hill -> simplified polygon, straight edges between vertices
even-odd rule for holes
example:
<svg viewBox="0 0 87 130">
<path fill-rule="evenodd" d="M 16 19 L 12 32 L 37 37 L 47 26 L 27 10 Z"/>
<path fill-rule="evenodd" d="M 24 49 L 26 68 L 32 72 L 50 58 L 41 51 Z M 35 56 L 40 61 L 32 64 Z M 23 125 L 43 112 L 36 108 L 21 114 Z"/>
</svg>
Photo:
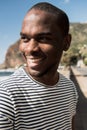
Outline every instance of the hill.
<svg viewBox="0 0 87 130">
<path fill-rule="evenodd" d="M 86 44 L 87 46 L 87 23 L 82 24 L 80 23 L 71 23 L 70 26 L 70 32 L 72 35 L 72 44 L 74 45 L 75 43 L 76 46 L 80 45 L 82 46 L 83 45 Z M 81 45 L 81 44 L 82 44 L 82 45 Z"/>
</svg>

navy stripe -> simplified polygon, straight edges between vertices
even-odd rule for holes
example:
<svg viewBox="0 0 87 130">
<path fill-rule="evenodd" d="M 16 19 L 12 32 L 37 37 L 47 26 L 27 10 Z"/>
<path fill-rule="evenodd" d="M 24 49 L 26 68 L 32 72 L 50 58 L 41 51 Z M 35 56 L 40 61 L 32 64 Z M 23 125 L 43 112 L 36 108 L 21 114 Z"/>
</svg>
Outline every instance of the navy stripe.
<svg viewBox="0 0 87 130">
<path fill-rule="evenodd" d="M 0 84 L 1 99 L 0 102 L 0 129 L 9 130 L 45 130 L 71 130 L 72 125 L 72 118 L 75 114 L 76 110 L 77 97 L 78 98 L 76 89 L 72 81 L 66 78 L 62 75 L 60 73 L 60 78 L 58 83 L 55 85 L 50 87 L 43 84 L 37 82 L 27 75 L 23 68 L 19 68 L 18 70 L 7 79 L 5 81 L 1 81 Z"/>
</svg>

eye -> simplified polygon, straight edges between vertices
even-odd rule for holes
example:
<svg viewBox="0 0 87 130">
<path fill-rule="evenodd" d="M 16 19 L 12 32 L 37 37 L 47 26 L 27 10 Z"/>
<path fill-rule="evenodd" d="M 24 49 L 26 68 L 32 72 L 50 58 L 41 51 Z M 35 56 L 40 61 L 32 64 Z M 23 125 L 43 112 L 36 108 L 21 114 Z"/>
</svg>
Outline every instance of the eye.
<svg viewBox="0 0 87 130">
<path fill-rule="evenodd" d="M 51 41 L 51 38 L 48 36 L 39 36 L 37 39 L 38 41 L 44 43 L 42 42 L 47 42 Z"/>
<path fill-rule="evenodd" d="M 26 43 L 26 42 L 30 41 L 28 40 L 30 39 L 25 36 L 21 36 L 21 40 Z"/>
</svg>

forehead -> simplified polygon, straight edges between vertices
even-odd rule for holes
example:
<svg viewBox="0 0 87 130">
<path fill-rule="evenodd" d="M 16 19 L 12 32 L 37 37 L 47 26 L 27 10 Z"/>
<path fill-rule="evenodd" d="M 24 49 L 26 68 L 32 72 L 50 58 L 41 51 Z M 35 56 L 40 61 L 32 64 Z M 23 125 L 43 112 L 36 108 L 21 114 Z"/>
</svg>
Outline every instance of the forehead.
<svg viewBox="0 0 87 130">
<path fill-rule="evenodd" d="M 54 14 L 43 10 L 37 9 L 32 9 L 28 11 L 26 15 L 26 16 L 33 13 L 34 14 L 38 15 L 39 14 L 45 14 L 47 17 L 47 15 L 54 16 L 52 15 L 56 16 Z"/>
<path fill-rule="evenodd" d="M 51 24 L 51 23 L 56 23 L 57 22 L 57 17 L 53 13 L 49 13 L 50 12 L 42 11 L 43 10 L 33 9 L 29 11 L 26 15 L 24 19 L 24 21 L 31 21 L 31 20 L 35 20 L 36 21 L 36 20 L 39 20 L 41 23 L 48 24 L 49 23 Z M 35 20 L 35 19 L 37 19 Z"/>
<path fill-rule="evenodd" d="M 44 32 L 44 30 L 55 31 L 59 30 L 59 28 L 57 24 L 57 20 L 56 16 L 51 13 L 44 11 L 32 9 L 32 10 L 29 11 L 26 15 L 23 22 L 22 28 L 24 31 L 24 29 L 28 30 L 28 29 L 33 31 L 33 30 L 37 29 L 39 31 L 41 28 Z"/>
</svg>

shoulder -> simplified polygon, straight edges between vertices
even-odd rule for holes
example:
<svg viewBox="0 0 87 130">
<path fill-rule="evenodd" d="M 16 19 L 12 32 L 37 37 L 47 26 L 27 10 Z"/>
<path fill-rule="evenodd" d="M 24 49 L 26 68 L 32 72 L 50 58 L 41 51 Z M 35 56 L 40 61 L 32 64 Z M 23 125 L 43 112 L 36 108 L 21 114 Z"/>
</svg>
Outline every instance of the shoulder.
<svg viewBox="0 0 87 130">
<path fill-rule="evenodd" d="M 22 82 L 19 80 L 23 80 L 21 79 L 24 75 L 22 68 L 19 68 L 19 69 L 15 71 L 12 75 L 10 75 L 7 79 L 0 81 L 0 99 L 2 99 L 2 101 L 6 102 L 2 104 L 8 104 L 6 103 L 11 104 L 9 106 L 13 105 L 12 104 L 13 96 L 14 96 L 14 92 L 17 92 L 18 88 L 19 90 L 18 85 Z"/>
<path fill-rule="evenodd" d="M 77 102 L 78 98 L 78 94 L 77 89 L 73 81 L 70 79 L 61 74 L 60 75 L 60 84 L 66 91 L 70 92 L 70 93 L 72 96 L 73 97 L 76 99 Z"/>
<path fill-rule="evenodd" d="M 33 80 L 29 77 L 23 68 L 22 67 L 18 69 L 17 69 L 14 73 L 7 78 L 7 79 L 0 81 L 0 91 L 3 91 L 1 90 L 5 91 L 11 95 L 14 95 L 15 92 L 15 95 L 17 91 L 18 93 L 27 88 L 29 88 L 29 85 L 30 87 L 32 83 L 33 85 Z"/>
<path fill-rule="evenodd" d="M 6 90 L 10 89 L 17 84 L 20 80 L 20 78 L 21 80 L 24 75 L 23 70 L 22 68 L 17 69 L 19 70 L 15 70 L 15 72 L 9 76 L 8 75 L 7 79 L 4 79 L 0 81 L 0 89 L 3 90 L 1 89 Z"/>
<path fill-rule="evenodd" d="M 60 72 L 59 75 L 60 79 L 59 77 L 61 83 L 68 85 L 70 85 L 68 84 L 74 85 L 73 81 L 62 74 Z"/>
</svg>

